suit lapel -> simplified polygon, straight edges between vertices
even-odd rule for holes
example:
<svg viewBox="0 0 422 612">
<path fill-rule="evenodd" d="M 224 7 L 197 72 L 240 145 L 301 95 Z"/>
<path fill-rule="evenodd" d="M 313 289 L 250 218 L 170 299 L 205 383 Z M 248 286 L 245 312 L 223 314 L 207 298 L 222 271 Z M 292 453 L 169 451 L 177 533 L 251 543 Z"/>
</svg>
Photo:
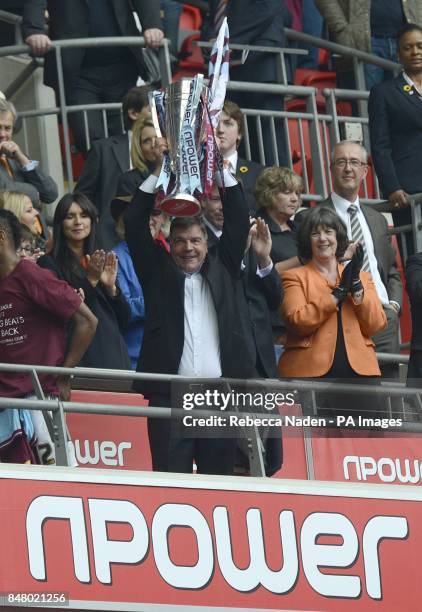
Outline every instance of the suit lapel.
<svg viewBox="0 0 422 612">
<path fill-rule="evenodd" d="M 396 87 L 402 96 L 411 104 L 417 109 L 419 116 L 422 111 L 422 101 L 419 96 L 418 92 L 413 87 L 409 86 L 403 75 L 399 75 L 395 80 Z"/>
<path fill-rule="evenodd" d="M 119 136 L 114 137 L 112 143 L 112 149 L 113 153 L 122 172 L 128 171 L 130 167 L 129 150 L 129 145 L 128 134 L 126 133 Z"/>
</svg>

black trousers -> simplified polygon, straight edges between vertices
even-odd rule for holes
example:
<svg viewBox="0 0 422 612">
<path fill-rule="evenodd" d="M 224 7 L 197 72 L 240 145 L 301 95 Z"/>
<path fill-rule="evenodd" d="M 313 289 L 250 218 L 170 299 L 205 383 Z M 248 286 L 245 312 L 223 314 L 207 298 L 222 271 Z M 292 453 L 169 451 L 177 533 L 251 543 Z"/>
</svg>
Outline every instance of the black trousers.
<svg viewBox="0 0 422 612">
<path fill-rule="evenodd" d="M 233 474 L 237 442 L 237 437 L 228 437 L 227 432 L 215 427 L 188 430 L 178 418 L 175 416 L 170 419 L 148 418 L 148 433 L 153 467 L 154 471 L 191 473 L 194 460 L 199 474 L 229 475 Z M 150 395 L 149 400 L 149 406 L 182 408 L 182 397 L 184 393 L 199 392 L 200 385 L 194 384 L 178 383 L 173 390 L 172 395 Z M 211 388 L 224 390 L 218 384 Z M 195 436 L 195 431 L 200 434 Z"/>
<path fill-rule="evenodd" d="M 73 105 L 81 105 L 120 102 L 129 89 L 136 85 L 138 73 L 134 58 L 128 55 L 127 60 L 105 65 L 83 64 L 75 86 L 67 96 L 67 103 Z M 69 116 L 69 123 L 73 132 L 76 146 L 81 153 L 85 154 L 89 148 L 86 136 L 86 127 L 83 112 L 71 112 Z M 87 115 L 90 144 L 94 141 L 105 137 L 104 121 L 102 111 L 89 111 Z M 123 130 L 120 111 L 107 111 L 107 120 L 108 136 L 121 134 Z"/>
</svg>

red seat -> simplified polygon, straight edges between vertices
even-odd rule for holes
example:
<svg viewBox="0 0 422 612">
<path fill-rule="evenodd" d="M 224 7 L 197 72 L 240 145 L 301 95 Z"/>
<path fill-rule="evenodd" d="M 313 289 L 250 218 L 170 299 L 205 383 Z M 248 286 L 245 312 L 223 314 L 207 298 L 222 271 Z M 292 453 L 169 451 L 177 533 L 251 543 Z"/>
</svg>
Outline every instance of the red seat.
<svg viewBox="0 0 422 612">
<path fill-rule="evenodd" d="M 202 20 L 200 9 L 192 6 L 188 4 L 183 4 L 183 8 L 182 13 L 180 17 L 179 24 L 179 30 L 201 30 Z"/>
<path fill-rule="evenodd" d="M 74 142 L 74 138 L 72 130 L 69 127 L 69 136 L 71 153 L 71 157 L 73 176 L 75 183 L 79 178 L 81 173 L 85 162 L 84 158 L 80 152 L 77 149 Z M 61 153 L 62 159 L 64 165 L 65 155 L 64 140 L 63 125 L 59 122 L 59 134 Z"/>
</svg>

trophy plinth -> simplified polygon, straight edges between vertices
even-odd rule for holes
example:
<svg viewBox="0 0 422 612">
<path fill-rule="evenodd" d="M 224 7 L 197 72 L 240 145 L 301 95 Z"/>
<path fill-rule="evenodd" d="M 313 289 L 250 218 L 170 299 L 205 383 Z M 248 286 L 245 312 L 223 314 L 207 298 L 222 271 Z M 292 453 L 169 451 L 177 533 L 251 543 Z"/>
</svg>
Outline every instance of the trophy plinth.
<svg viewBox="0 0 422 612">
<path fill-rule="evenodd" d="M 201 206 L 199 201 L 192 195 L 185 193 L 172 193 L 163 199 L 159 208 L 171 216 L 177 217 L 197 216 L 201 211 Z"/>
</svg>

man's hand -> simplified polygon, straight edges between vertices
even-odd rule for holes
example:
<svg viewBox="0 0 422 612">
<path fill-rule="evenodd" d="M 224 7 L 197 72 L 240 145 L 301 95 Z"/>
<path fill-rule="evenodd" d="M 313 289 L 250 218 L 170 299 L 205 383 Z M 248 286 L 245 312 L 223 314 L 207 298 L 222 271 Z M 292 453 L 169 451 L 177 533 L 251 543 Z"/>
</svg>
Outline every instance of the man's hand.
<svg viewBox="0 0 422 612">
<path fill-rule="evenodd" d="M 57 384 L 59 392 L 59 396 L 62 401 L 70 401 L 71 397 L 71 392 L 70 375 L 61 375 L 57 377 Z"/>
<path fill-rule="evenodd" d="M 13 159 L 22 167 L 26 166 L 30 161 L 28 157 L 22 152 L 19 146 L 14 141 L 8 140 L 10 141 L 5 141 L 0 143 L 0 155 L 4 155 L 9 158 Z"/>
<path fill-rule="evenodd" d="M 145 37 L 146 46 L 152 48 L 159 48 L 164 37 L 164 34 L 162 30 L 157 28 L 151 28 L 147 29 L 143 32 L 144 39 Z"/>
<path fill-rule="evenodd" d="M 154 143 L 152 153 L 154 157 L 154 162 L 153 160 L 154 168 L 152 174 L 159 176 L 161 171 L 162 163 L 164 155 L 168 150 L 168 146 L 166 138 L 160 137 L 161 138 L 156 137 Z"/>
<path fill-rule="evenodd" d="M 260 269 L 264 268 L 270 265 L 272 261 L 270 256 L 272 245 L 271 234 L 268 226 L 264 220 L 260 218 L 257 218 L 252 226 L 250 231 L 251 239 L 251 245 L 257 256 L 258 261 L 258 265 Z"/>
<path fill-rule="evenodd" d="M 116 281 L 118 268 L 118 260 L 116 255 L 113 251 L 109 251 L 111 252 L 106 253 L 105 258 L 104 268 L 100 278 L 100 280 L 107 292 L 113 298 L 117 293 Z"/>
<path fill-rule="evenodd" d="M 47 35 L 43 34 L 32 34 L 26 38 L 25 42 L 31 47 L 31 50 L 34 55 L 43 55 L 49 51 L 52 47 L 52 43 L 50 39 Z"/>
<path fill-rule="evenodd" d="M 409 194 L 403 190 L 400 189 L 393 192 L 389 195 L 388 200 L 393 206 L 393 207 L 397 209 L 401 208 L 405 208 L 409 206 Z"/>
</svg>

